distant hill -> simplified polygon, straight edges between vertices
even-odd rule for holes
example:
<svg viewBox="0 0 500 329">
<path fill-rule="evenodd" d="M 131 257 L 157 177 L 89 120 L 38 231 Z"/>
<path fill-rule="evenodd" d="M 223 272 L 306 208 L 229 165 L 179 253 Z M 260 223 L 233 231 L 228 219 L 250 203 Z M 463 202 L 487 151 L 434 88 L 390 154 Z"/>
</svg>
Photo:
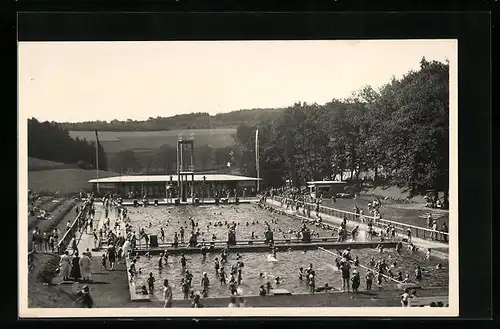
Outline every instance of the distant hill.
<svg viewBox="0 0 500 329">
<path fill-rule="evenodd" d="M 194 113 L 171 116 L 172 117 L 151 117 L 146 120 L 127 120 L 125 121 L 113 120 L 109 122 L 103 121 L 90 121 L 73 123 L 65 122 L 59 123 L 60 126 L 70 131 L 91 131 L 95 129 L 99 131 L 113 131 L 117 132 L 132 131 L 154 131 L 177 130 L 228 128 L 236 128 L 242 124 L 253 126 L 266 122 L 274 120 L 281 116 L 283 112 L 283 108 L 267 108 L 263 109 L 247 109 L 217 114 L 212 116 L 207 113 Z"/>
</svg>

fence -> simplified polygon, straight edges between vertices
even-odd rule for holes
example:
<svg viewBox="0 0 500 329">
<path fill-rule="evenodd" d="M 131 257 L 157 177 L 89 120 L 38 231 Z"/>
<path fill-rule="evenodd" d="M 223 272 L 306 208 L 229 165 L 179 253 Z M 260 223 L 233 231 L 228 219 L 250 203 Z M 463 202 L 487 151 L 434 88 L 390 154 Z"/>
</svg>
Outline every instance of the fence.
<svg viewBox="0 0 500 329">
<path fill-rule="evenodd" d="M 274 245 L 278 247 L 281 246 L 286 246 L 287 244 L 310 243 L 333 242 L 338 242 L 338 237 L 336 234 L 335 236 L 323 237 L 311 237 L 309 242 L 304 242 L 301 238 L 293 237 L 287 238 L 273 239 Z M 259 239 L 255 239 L 251 240 L 237 240 L 235 246 L 247 245 L 252 245 L 259 246 L 268 245 L 267 240 Z M 198 245 L 203 244 L 207 247 L 214 246 L 228 246 L 228 240 L 214 240 L 210 241 L 198 242 Z M 163 242 L 158 244 L 158 248 L 172 247 L 174 245 L 173 241 L 161 241 Z M 185 248 L 189 247 L 189 243 L 183 242 L 178 242 L 178 248 Z M 137 246 L 139 249 L 144 248 L 151 248 L 142 243 L 142 245 L 138 244 Z"/>
<path fill-rule="evenodd" d="M 373 227 L 385 230 L 390 225 L 395 227 L 397 236 L 406 237 L 408 230 L 412 231 L 410 236 L 427 240 L 436 240 L 444 243 L 448 243 L 449 233 L 416 226 L 397 222 L 372 216 L 363 215 L 367 222 L 371 220 Z M 319 212 L 328 215 L 339 218 L 343 218 L 345 216 L 348 221 L 357 222 L 361 222 L 361 216 L 355 213 L 327 207 L 323 206 L 319 206 Z M 273 196 L 272 199 L 283 203 L 290 202 L 294 203 L 293 199 L 277 196 Z M 300 203 L 312 210 L 316 209 L 317 205 L 312 203 L 299 201 Z"/>
<path fill-rule="evenodd" d="M 57 245 L 57 249 L 60 255 L 65 252 L 68 247 L 72 239 L 76 234 L 77 230 L 83 225 L 84 225 L 86 221 L 86 217 L 89 211 L 90 207 L 90 200 L 86 200 L 81 210 L 70 227 L 63 236 Z"/>
</svg>

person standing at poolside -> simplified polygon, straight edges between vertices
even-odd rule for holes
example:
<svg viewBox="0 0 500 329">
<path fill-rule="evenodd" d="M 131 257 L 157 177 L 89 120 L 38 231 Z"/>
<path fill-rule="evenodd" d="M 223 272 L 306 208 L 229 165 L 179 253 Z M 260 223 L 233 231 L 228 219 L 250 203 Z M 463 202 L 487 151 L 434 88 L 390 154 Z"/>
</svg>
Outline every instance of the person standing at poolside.
<svg viewBox="0 0 500 329">
<path fill-rule="evenodd" d="M 116 260 L 116 253 L 114 245 L 110 244 L 108 247 L 107 253 L 107 257 L 110 264 L 110 270 L 113 271 L 114 269 L 115 264 Z"/>
<path fill-rule="evenodd" d="M 91 279 L 91 260 L 88 255 L 85 251 L 79 261 L 79 266 L 81 270 L 82 279 L 85 281 L 90 281 Z"/>
<path fill-rule="evenodd" d="M 164 286 L 163 297 L 165 302 L 164 305 L 165 308 L 171 308 L 172 306 L 172 288 L 171 288 L 167 279 L 164 279 Z"/>
<path fill-rule="evenodd" d="M 60 273 L 63 278 L 63 281 L 68 281 L 69 279 L 71 268 L 71 261 L 68 250 L 67 252 L 66 250 L 63 255 L 61 255 L 60 261 L 59 263 Z"/>
<path fill-rule="evenodd" d="M 80 259 L 78 252 L 75 252 L 75 253 L 72 259 L 71 258 L 72 265 L 70 277 L 77 281 L 81 278 L 81 272 L 79 263 Z"/>
<path fill-rule="evenodd" d="M 447 223 L 443 223 L 442 225 L 441 232 L 445 233 L 446 234 L 442 234 L 443 238 L 443 240 L 446 244 L 448 241 L 448 237 L 447 232 L 448 234 L 448 228 L 446 224 Z"/>
<path fill-rule="evenodd" d="M 180 231 L 180 239 L 181 243 L 184 243 L 184 235 L 185 231 L 183 226 L 181 226 Z"/>
<path fill-rule="evenodd" d="M 344 292 L 347 290 L 348 293 L 350 290 L 350 266 L 348 262 L 349 261 L 345 259 L 341 262 L 342 282 L 342 287 Z"/>
</svg>

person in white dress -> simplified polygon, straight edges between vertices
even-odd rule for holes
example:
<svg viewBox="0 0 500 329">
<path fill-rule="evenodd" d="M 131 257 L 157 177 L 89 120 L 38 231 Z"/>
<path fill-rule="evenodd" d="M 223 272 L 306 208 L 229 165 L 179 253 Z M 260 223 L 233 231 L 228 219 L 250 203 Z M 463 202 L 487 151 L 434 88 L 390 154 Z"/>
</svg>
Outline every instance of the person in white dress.
<svg viewBox="0 0 500 329">
<path fill-rule="evenodd" d="M 65 281 L 69 280 L 69 277 L 71 269 L 71 260 L 68 251 L 64 251 L 66 252 L 62 255 L 61 256 L 59 265 L 60 269 L 60 273 L 63 278 L 64 282 Z"/>
<path fill-rule="evenodd" d="M 125 258 L 123 259 L 128 258 L 128 254 L 130 247 L 130 241 L 128 240 L 126 240 L 123 245 L 122 248 L 122 257 Z"/>
<path fill-rule="evenodd" d="M 87 281 L 91 279 L 91 261 L 87 253 L 83 253 L 82 256 L 79 261 L 80 268 L 82 277 L 84 281 Z"/>
</svg>

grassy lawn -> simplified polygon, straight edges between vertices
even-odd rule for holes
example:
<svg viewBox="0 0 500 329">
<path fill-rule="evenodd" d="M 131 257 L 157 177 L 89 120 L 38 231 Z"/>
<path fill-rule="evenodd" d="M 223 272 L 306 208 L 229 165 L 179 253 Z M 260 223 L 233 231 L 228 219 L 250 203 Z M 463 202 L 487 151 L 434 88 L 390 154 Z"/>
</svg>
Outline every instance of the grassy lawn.
<svg viewBox="0 0 500 329">
<path fill-rule="evenodd" d="M 46 170 L 32 171 L 28 172 L 28 187 L 34 191 L 39 192 L 45 191 L 54 192 L 59 192 L 60 195 L 64 195 L 72 193 L 77 193 L 82 190 L 90 188 L 89 180 L 96 178 L 96 174 L 95 170 L 69 169 L 55 169 L 53 170 Z M 114 176 L 118 176 L 118 174 L 113 172 L 99 171 L 100 178 Z"/>
<path fill-rule="evenodd" d="M 76 168 L 76 166 L 74 165 L 61 163 L 45 160 L 29 157 L 28 158 L 28 171 L 46 170 L 55 169 L 61 169 Z"/>
<path fill-rule="evenodd" d="M 384 219 L 422 227 L 426 227 L 427 221 L 424 217 L 431 212 L 434 219 L 437 219 L 439 228 L 444 221 L 448 225 L 448 212 L 435 211 L 434 209 L 425 208 L 421 209 L 406 209 L 400 205 L 388 200 L 381 200 L 382 204 L 381 209 L 381 217 Z M 335 204 L 329 199 L 323 201 L 323 205 L 345 211 L 353 212 L 353 207 L 357 206 L 364 211 L 365 214 L 369 214 L 367 204 L 373 200 L 373 198 L 361 196 L 356 199 L 337 199 Z"/>
</svg>

